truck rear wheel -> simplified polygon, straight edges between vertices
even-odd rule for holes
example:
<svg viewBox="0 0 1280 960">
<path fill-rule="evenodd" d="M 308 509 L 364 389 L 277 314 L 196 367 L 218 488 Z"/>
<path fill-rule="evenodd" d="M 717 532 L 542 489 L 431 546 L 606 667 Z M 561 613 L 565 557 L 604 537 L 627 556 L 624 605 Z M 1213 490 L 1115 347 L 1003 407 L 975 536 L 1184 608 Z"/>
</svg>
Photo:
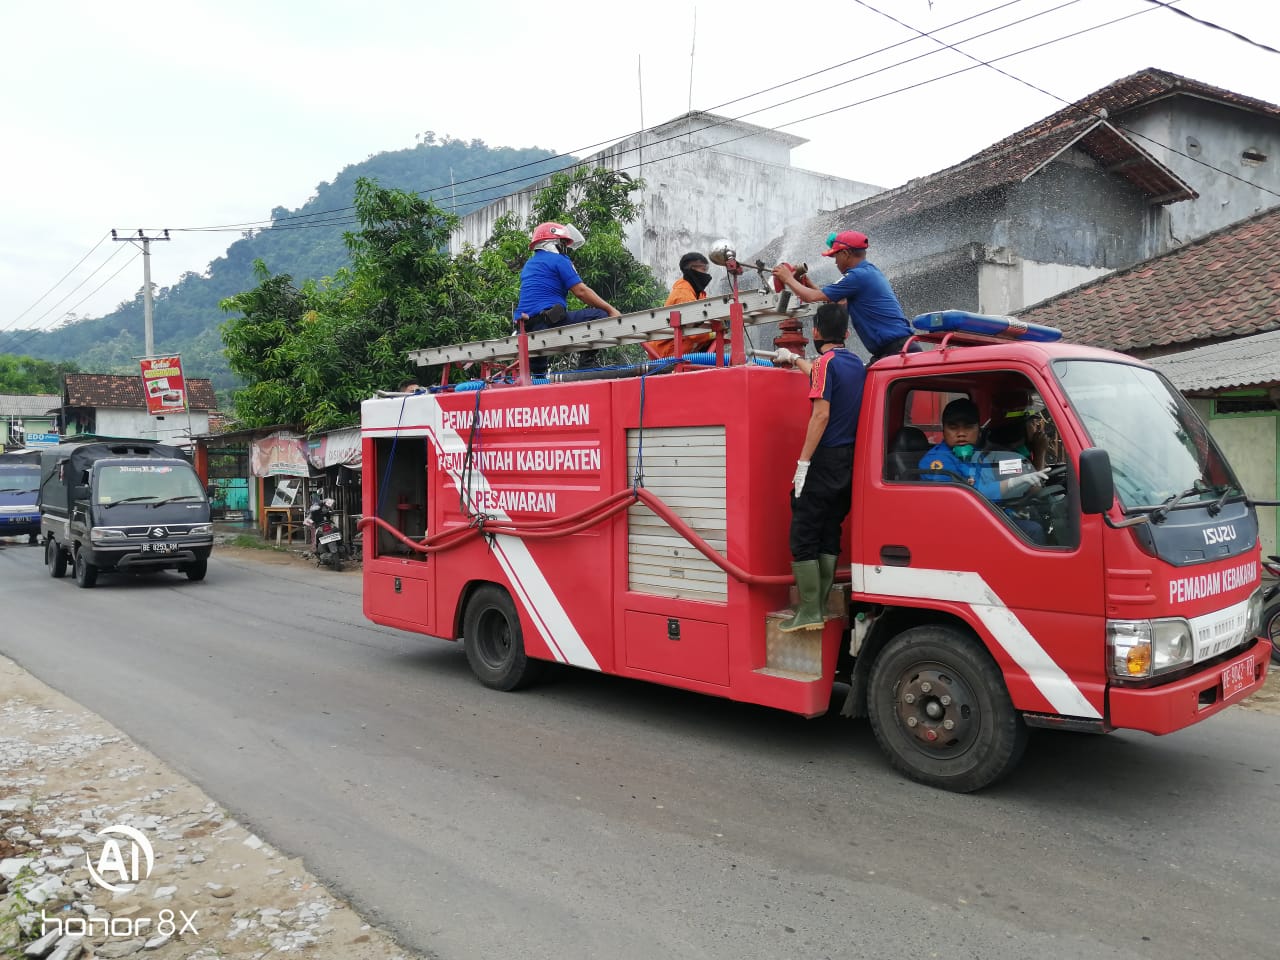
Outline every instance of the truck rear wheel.
<svg viewBox="0 0 1280 960">
<path fill-rule="evenodd" d="M 92 588 L 96 584 L 98 576 L 98 567 L 86 559 L 83 551 L 77 550 L 75 557 L 75 578 L 78 586 L 82 588 Z"/>
<path fill-rule="evenodd" d="M 488 584 L 477 589 L 468 603 L 464 620 L 464 646 L 468 662 L 479 681 L 489 688 L 505 691 L 515 690 L 536 680 L 543 666 L 541 662 L 529 659 L 525 653 L 521 625 L 515 606 L 508 593 L 496 585 Z"/>
<path fill-rule="evenodd" d="M 61 578 L 65 577 L 67 565 L 67 558 L 65 553 L 50 535 L 46 540 L 45 549 L 45 561 L 52 578 Z"/>
<path fill-rule="evenodd" d="M 1012 705 L 1000 670 L 978 639 L 952 627 L 929 625 L 911 628 L 890 641 L 872 666 L 868 695 L 869 715 L 877 741 L 894 767 L 915 781 L 957 792 L 972 792 L 996 782 L 1015 768 L 1026 746 L 1027 730 L 1019 712 Z"/>
</svg>

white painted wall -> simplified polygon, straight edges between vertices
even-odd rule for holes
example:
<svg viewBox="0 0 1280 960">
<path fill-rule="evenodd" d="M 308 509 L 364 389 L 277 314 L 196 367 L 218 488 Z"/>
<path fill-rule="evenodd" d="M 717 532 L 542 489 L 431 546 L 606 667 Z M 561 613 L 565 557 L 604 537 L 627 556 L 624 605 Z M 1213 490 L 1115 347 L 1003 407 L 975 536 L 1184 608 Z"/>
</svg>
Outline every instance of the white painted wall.
<svg viewBox="0 0 1280 960">
<path fill-rule="evenodd" d="M 124 438 L 151 439 L 173 442 L 179 439 L 184 439 L 193 433 L 200 434 L 209 432 L 208 413 L 203 411 L 190 412 L 190 421 L 187 414 L 166 415 L 163 419 L 151 417 L 143 411 L 135 410 L 98 408 L 96 412 L 95 431 L 99 435 Z"/>
<path fill-rule="evenodd" d="M 748 124 L 728 123 L 702 130 L 709 122 L 701 115 L 676 120 L 627 139 L 588 158 L 593 164 L 645 179 L 646 189 L 636 197 L 643 204 L 643 217 L 627 227 L 627 248 L 666 285 L 679 278 L 678 259 L 685 253 L 695 249 L 705 254 L 716 240 L 728 237 L 743 256 L 761 248 L 789 224 L 856 202 L 881 191 L 881 187 L 789 166 L 790 150 L 805 140 Z M 513 210 L 522 221 L 529 215 L 533 193 L 543 184 L 537 184 L 523 192 L 498 201 L 465 217 L 450 246 L 456 253 L 465 245 L 479 247 L 491 235 L 494 223 L 502 215 Z"/>
</svg>

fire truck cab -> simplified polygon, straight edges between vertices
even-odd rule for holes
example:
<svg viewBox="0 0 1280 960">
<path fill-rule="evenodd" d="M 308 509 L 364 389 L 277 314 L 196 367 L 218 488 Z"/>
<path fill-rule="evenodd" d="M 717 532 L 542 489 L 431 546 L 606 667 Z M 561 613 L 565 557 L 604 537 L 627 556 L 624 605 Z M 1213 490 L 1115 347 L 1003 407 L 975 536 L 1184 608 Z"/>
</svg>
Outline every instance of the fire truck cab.
<svg viewBox="0 0 1280 960">
<path fill-rule="evenodd" d="M 788 544 L 790 480 L 808 414 L 806 377 L 747 357 L 742 345 L 751 322 L 806 312 L 763 293 L 706 305 L 674 320 L 661 310 L 608 322 L 632 340 L 682 329 L 719 334 L 711 359 L 685 356 L 574 382 L 528 385 L 502 375 L 364 402 L 364 610 L 376 622 L 464 643 L 473 671 L 489 687 L 515 690 L 557 662 L 816 716 L 829 711 L 837 682 L 847 685 L 841 713 L 868 719 L 889 762 L 913 780 L 967 792 L 995 782 L 1018 764 L 1031 725 L 1100 732 L 1129 728 L 1163 735 L 1202 720 L 1253 693 L 1265 680 L 1269 650 L 1261 632 L 1260 550 L 1256 512 L 1204 424 L 1161 374 L 1128 356 L 1044 339 L 1022 324 L 949 312 L 916 319 L 922 352 L 904 352 L 868 367 L 854 463 L 853 500 L 827 623 L 820 631 L 779 632 L 792 599 Z M 977 481 L 940 470 L 941 410 L 959 396 L 976 404 L 983 425 Z M 491 344 L 418 351 L 422 365 L 501 360 L 555 347 L 563 329 Z M 1006 484 L 1043 468 L 1037 483 Z M 730 324 L 734 351 L 724 357 L 724 332 Z"/>
</svg>

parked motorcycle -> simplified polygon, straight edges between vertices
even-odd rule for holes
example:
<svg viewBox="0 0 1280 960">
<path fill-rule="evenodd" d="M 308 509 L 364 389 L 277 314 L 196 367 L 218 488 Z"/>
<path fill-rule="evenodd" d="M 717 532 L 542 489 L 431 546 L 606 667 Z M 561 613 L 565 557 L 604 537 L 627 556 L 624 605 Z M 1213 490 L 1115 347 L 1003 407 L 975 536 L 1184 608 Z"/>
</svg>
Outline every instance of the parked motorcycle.
<svg viewBox="0 0 1280 960">
<path fill-rule="evenodd" d="M 1280 579 L 1273 581 L 1264 591 L 1263 600 L 1262 635 L 1268 637 L 1271 643 L 1271 662 L 1280 664 Z M 1262 564 L 1272 576 L 1280 578 L 1280 556 L 1271 555 Z"/>
<path fill-rule="evenodd" d="M 314 530 L 314 549 L 317 565 L 326 565 L 337 571 L 341 571 L 348 557 L 347 548 L 340 530 L 333 520 L 332 510 L 335 502 L 329 497 L 321 501 L 317 500 L 310 505 L 307 522 Z"/>
</svg>

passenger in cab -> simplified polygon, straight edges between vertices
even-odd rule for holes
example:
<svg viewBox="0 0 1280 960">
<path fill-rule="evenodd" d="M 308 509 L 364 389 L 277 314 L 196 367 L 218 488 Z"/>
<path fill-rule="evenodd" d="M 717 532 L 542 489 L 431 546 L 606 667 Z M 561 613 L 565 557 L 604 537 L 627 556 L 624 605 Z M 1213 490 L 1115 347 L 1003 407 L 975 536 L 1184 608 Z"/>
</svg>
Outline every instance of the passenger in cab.
<svg viewBox="0 0 1280 960">
<path fill-rule="evenodd" d="M 813 362 L 780 348 L 775 354 L 775 363 L 792 364 L 809 375 L 811 412 L 793 480 L 790 546 L 800 602 L 793 616 L 779 625 L 782 632 L 822 629 L 826 602 L 833 581 L 842 539 L 841 528 L 851 506 L 853 456 L 865 375 L 863 361 L 843 346 L 848 335 L 848 315 L 843 306 L 831 303 L 820 306 L 814 319 L 812 335 L 818 357 Z"/>
<path fill-rule="evenodd" d="M 926 452 L 918 464 L 925 481 L 966 483 L 987 499 L 997 504 L 1021 498 L 1044 483 L 1048 470 L 1035 469 L 1018 454 L 978 449 L 980 415 L 977 405 L 969 398 L 958 398 L 948 403 L 942 414 L 943 441 Z M 1005 510 L 1012 522 L 1034 542 L 1043 544 L 1047 541 L 1044 526 L 1037 521 L 1010 513 Z"/>
</svg>

